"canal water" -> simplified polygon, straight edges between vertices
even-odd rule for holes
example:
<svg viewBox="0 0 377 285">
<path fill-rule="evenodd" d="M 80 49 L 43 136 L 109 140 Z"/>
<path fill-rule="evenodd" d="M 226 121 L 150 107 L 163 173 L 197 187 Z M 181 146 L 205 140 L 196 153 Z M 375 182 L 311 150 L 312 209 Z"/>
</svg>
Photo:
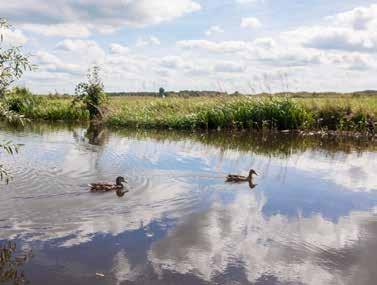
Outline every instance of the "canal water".
<svg viewBox="0 0 377 285">
<path fill-rule="evenodd" d="M 11 156 L 0 152 L 0 161 L 14 177 L 9 184 L 0 183 L 0 245 L 6 247 L 12 244 L 9 258 L 0 260 L 0 284 L 12 284 L 13 280 L 26 280 L 33 284 L 310 284 L 377 284 L 377 144 L 366 141 L 335 138 L 301 137 L 291 134 L 245 133 L 187 133 L 108 130 L 75 126 L 37 124 L 23 129 L 1 128 L 0 139 L 23 144 L 18 154 Z M 90 193 L 87 184 L 99 181 L 114 181 L 118 175 L 126 178 L 129 192 L 121 198 L 113 193 Z M 251 183 L 228 184 L 224 182 L 227 173 L 246 174 L 253 168 L 258 174 Z M 18 271 L 13 277 L 6 271 L 10 268 Z"/>
</svg>

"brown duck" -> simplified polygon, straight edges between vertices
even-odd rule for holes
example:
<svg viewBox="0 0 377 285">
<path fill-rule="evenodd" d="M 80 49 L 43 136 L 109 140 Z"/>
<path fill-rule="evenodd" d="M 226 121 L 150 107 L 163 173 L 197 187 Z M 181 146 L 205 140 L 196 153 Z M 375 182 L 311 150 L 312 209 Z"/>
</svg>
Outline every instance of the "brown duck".
<svg viewBox="0 0 377 285">
<path fill-rule="evenodd" d="M 249 175 L 247 176 L 238 175 L 230 174 L 226 177 L 226 182 L 235 182 L 233 183 L 242 182 L 247 182 L 247 181 L 252 184 L 253 176 L 254 175 L 258 175 L 255 170 L 251 169 L 249 172 Z"/>
<path fill-rule="evenodd" d="M 126 180 L 122 177 L 120 176 L 116 178 L 116 183 L 103 182 L 93 183 L 89 184 L 90 190 L 91 192 L 100 193 L 108 192 L 112 191 L 116 191 L 117 196 L 121 197 L 125 195 L 124 194 L 128 192 L 128 190 L 124 190 L 124 185 L 121 183 L 126 183 Z"/>
</svg>

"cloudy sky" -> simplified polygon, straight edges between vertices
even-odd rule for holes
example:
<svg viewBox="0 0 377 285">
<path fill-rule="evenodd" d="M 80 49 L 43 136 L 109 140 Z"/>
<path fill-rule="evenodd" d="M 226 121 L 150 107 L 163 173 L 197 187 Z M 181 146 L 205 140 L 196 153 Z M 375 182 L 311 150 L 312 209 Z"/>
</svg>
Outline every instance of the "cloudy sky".
<svg viewBox="0 0 377 285">
<path fill-rule="evenodd" d="M 377 63 L 377 4 L 369 0 L 161 0 L 62 0 L 58 1 L 44 0 L 12 0 L 0 4 L 0 17 L 6 17 L 16 28 L 5 34 L 7 42 L 24 46 L 24 50 L 32 54 L 33 62 L 38 65 L 38 70 L 27 74 L 20 83 L 37 92 L 72 92 L 76 83 L 84 79 L 87 68 L 96 63 L 101 65 L 106 91 L 156 91 L 161 86 L 169 90 L 214 90 L 232 92 L 236 90 L 243 92 L 299 90 L 318 91 L 346 91 L 376 89 Z"/>
</svg>

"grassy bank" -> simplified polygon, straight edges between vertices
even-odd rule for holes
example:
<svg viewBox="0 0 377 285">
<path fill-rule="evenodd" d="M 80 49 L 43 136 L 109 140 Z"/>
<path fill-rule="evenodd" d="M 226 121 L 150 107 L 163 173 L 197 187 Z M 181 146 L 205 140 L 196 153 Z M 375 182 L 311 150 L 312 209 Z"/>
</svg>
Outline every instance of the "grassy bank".
<svg viewBox="0 0 377 285">
<path fill-rule="evenodd" d="M 111 111 L 107 119 L 108 125 L 123 127 L 155 128 L 192 129 L 279 129 L 334 130 L 354 131 L 374 133 L 377 131 L 377 97 L 366 96 L 362 97 L 314 98 L 278 98 L 227 96 L 219 97 L 202 97 L 185 99 L 181 98 L 168 98 L 164 99 L 139 97 L 135 98 L 112 98 L 110 107 Z"/>
<path fill-rule="evenodd" d="M 173 129 L 277 129 L 334 130 L 355 131 L 373 133 L 377 132 L 377 96 L 331 96 L 331 98 L 321 97 L 290 98 L 258 96 L 223 96 L 204 96 L 184 98 L 180 97 L 168 97 L 164 99 L 152 97 L 110 97 L 108 102 L 106 116 L 106 124 L 117 127 Z M 88 119 L 88 115 L 80 105 L 72 106 L 70 98 L 57 98 L 42 96 L 16 95 L 18 96 L 8 96 L 1 104 L 6 105 L 12 110 L 24 115 L 29 118 L 33 119 L 73 121 L 84 121 Z"/>
<path fill-rule="evenodd" d="M 257 129 L 266 128 L 291 129 L 302 128 L 306 123 L 311 121 L 311 115 L 302 106 L 291 100 L 279 99 L 250 99 L 242 97 L 233 97 L 229 98 L 222 96 L 223 97 L 211 98 L 205 97 L 185 99 L 179 98 L 157 99 L 151 99 L 147 100 L 140 98 L 133 100 L 123 98 L 113 101 L 114 106 L 120 106 L 113 109 L 113 113 L 109 116 L 108 121 L 109 125 L 120 126 L 151 128 L 195 129 L 244 129 L 253 128 Z"/>
<path fill-rule="evenodd" d="M 89 117 L 88 113 L 79 105 L 72 106 L 72 98 L 57 98 L 45 96 L 39 96 L 31 94 L 22 89 L 18 94 L 8 94 L 4 99 L 0 100 L 0 104 L 1 104 L 11 111 L 24 115 L 26 118 L 33 119 L 55 121 L 86 121 Z"/>
</svg>

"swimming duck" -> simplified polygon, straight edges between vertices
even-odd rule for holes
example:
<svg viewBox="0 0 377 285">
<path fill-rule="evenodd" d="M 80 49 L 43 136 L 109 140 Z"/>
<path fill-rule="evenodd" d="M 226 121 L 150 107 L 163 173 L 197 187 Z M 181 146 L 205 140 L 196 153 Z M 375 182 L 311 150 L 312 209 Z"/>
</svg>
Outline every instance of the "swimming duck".
<svg viewBox="0 0 377 285">
<path fill-rule="evenodd" d="M 129 191 L 125 190 L 124 189 L 124 185 L 121 183 L 126 183 L 126 180 L 122 177 L 120 176 L 116 178 L 116 183 L 102 182 L 95 183 L 89 184 L 90 190 L 92 192 L 98 192 L 96 193 L 105 192 L 116 191 L 117 196 L 121 197 L 124 196 L 125 193 Z"/>
<path fill-rule="evenodd" d="M 255 175 L 259 175 L 255 172 L 256 171 L 252 169 L 249 171 L 249 175 L 247 176 L 238 175 L 230 174 L 226 177 L 226 182 L 244 182 L 249 181 L 249 183 L 252 182 L 253 177 L 254 173 Z"/>
</svg>

